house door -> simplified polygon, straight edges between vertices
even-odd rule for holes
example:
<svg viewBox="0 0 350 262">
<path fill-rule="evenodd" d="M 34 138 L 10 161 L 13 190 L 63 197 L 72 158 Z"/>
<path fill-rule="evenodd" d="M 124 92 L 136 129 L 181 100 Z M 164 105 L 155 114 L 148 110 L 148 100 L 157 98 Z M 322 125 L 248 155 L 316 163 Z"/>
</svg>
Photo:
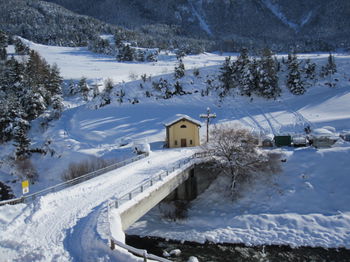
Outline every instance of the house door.
<svg viewBox="0 0 350 262">
<path fill-rule="evenodd" d="M 181 139 L 181 147 L 187 147 L 187 144 L 186 139 Z"/>
</svg>

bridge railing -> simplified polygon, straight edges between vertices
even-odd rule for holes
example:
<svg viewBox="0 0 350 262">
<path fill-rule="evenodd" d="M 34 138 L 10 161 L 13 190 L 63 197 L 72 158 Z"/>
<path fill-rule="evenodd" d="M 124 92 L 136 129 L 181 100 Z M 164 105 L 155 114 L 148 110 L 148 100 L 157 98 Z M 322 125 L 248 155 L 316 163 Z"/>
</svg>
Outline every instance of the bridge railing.
<svg viewBox="0 0 350 262">
<path fill-rule="evenodd" d="M 70 180 L 56 185 L 28 195 L 13 199 L 2 201 L 0 202 L 0 206 L 8 204 L 13 205 L 27 202 L 35 200 L 38 197 L 46 194 L 52 192 L 56 192 L 63 189 L 83 182 L 108 172 L 119 168 L 129 164 L 136 161 L 140 160 L 148 156 L 148 152 L 134 157 L 130 158 L 117 163 L 113 164 L 101 169 L 91 172 L 79 177 Z"/>
<path fill-rule="evenodd" d="M 207 151 L 203 152 L 198 152 L 194 154 L 190 157 L 183 160 L 181 160 L 175 163 L 172 167 L 167 170 L 163 170 L 153 175 L 148 179 L 137 186 L 126 193 L 118 197 L 114 201 L 110 201 L 111 208 L 112 207 L 119 208 L 121 205 L 131 200 L 135 197 L 143 192 L 148 188 L 152 187 L 157 182 L 161 181 L 177 169 L 178 169 L 195 159 L 209 157 L 207 156 L 211 156 L 211 152 Z"/>
<path fill-rule="evenodd" d="M 139 249 L 133 247 L 129 245 L 123 243 L 112 238 L 111 241 L 111 249 L 114 250 L 116 245 L 122 248 L 127 250 L 131 253 L 141 257 L 144 258 L 144 261 L 147 261 L 147 259 L 151 259 L 152 261 L 165 262 L 171 262 L 173 261 L 157 256 L 152 254 L 148 254 L 147 250 Z"/>
</svg>

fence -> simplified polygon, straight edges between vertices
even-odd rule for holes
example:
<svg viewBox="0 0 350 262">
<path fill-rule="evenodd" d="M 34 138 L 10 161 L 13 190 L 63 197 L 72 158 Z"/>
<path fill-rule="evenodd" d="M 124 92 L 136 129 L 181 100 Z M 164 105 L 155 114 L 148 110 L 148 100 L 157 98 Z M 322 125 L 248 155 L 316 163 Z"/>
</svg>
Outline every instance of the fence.
<svg viewBox="0 0 350 262">
<path fill-rule="evenodd" d="M 167 170 L 163 170 L 159 172 L 154 175 L 149 179 L 138 185 L 138 186 L 119 197 L 110 204 L 116 208 L 117 208 L 126 202 L 133 199 L 133 198 L 141 193 L 146 189 L 152 187 L 156 182 L 161 181 L 166 177 L 172 172 L 182 167 L 193 160 L 194 159 L 202 158 L 207 157 L 211 155 L 211 152 L 199 152 L 201 153 L 196 153 L 190 157 L 183 160 L 179 161 L 169 169 Z"/>
<path fill-rule="evenodd" d="M 153 186 L 156 182 L 161 181 L 166 177 L 172 172 L 180 168 L 189 163 L 194 159 L 203 158 L 211 156 L 212 152 L 210 151 L 206 151 L 204 152 L 196 153 L 190 157 L 186 159 L 179 161 L 168 170 L 164 170 L 159 172 L 154 175 L 148 180 L 142 183 L 135 188 L 131 190 L 127 193 L 119 197 L 115 200 L 109 202 L 108 206 L 108 210 L 113 207 L 118 208 L 123 204 L 144 191 L 144 190 Z M 155 261 L 164 262 L 171 262 L 170 260 L 150 254 L 148 254 L 146 250 L 137 249 L 131 246 L 125 244 L 115 239 L 111 235 L 111 249 L 114 250 L 116 245 L 127 250 L 132 253 L 139 256 L 143 257 L 145 262 L 147 259 L 151 259 Z"/>
<path fill-rule="evenodd" d="M 147 253 L 147 250 L 138 249 L 131 246 L 125 244 L 112 238 L 111 241 L 111 249 L 114 250 L 116 245 L 122 248 L 127 250 L 133 254 L 143 257 L 145 262 L 148 260 L 146 259 L 151 259 L 152 261 L 167 262 L 172 262 L 172 261 L 167 259 L 150 254 Z"/>
<path fill-rule="evenodd" d="M 146 153 L 145 153 L 132 158 L 127 159 L 123 161 L 119 162 L 98 170 L 92 172 L 76 178 L 70 180 L 56 185 L 34 193 L 29 195 L 18 198 L 2 201 L 0 202 L 0 206 L 8 204 L 13 205 L 21 203 L 24 203 L 28 201 L 32 201 L 39 196 L 41 196 L 51 192 L 56 192 L 63 189 L 83 182 L 90 179 L 98 176 L 126 165 L 144 158 L 148 156 L 150 154 Z"/>
</svg>

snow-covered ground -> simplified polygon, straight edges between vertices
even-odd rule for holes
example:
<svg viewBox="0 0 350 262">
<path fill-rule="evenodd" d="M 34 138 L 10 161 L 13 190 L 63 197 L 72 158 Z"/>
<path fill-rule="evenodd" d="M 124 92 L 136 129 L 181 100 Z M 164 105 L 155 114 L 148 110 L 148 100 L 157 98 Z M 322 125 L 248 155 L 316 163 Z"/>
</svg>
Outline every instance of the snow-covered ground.
<svg viewBox="0 0 350 262">
<path fill-rule="evenodd" d="M 112 171 L 83 183 L 55 193 L 48 194 L 30 204 L 21 204 L 13 206 L 0 206 L 0 249 L 1 257 L 8 261 L 68 261 L 72 259 L 79 261 L 130 261 L 134 261 L 130 255 L 109 251 L 109 225 L 107 215 L 107 207 L 109 200 L 114 197 L 126 194 L 128 191 L 149 178 L 160 170 L 167 170 L 176 162 L 193 154 L 194 149 L 177 149 L 164 151 L 153 152 L 149 157 L 119 169 Z"/>
<path fill-rule="evenodd" d="M 307 246 L 340 247 L 350 248 L 350 213 L 349 202 L 350 168 L 347 162 L 350 156 L 350 143 L 343 142 L 330 149 L 316 150 L 312 148 L 286 149 L 278 150 L 283 152 L 287 160 L 283 165 L 283 173 L 269 179 L 261 178 L 253 185 L 246 186 L 241 197 L 233 202 L 227 200 L 228 192 L 224 190 L 230 182 L 222 178 L 218 179 L 211 187 L 191 204 L 187 219 L 174 222 L 163 219 L 158 208 L 154 209 L 132 226 L 126 233 L 147 236 L 155 236 L 172 239 L 202 242 L 208 241 L 222 243 L 244 243 L 248 245 L 281 244 L 295 246 Z"/>
<path fill-rule="evenodd" d="M 195 91 L 203 88 L 203 80 L 216 73 L 225 57 L 217 54 L 205 54 L 185 57 L 184 62 L 187 69 L 199 68 L 201 76 L 195 77 L 190 70 L 182 81 L 186 89 L 192 91 L 192 95 L 179 96 L 166 100 L 144 97 L 144 91 L 139 88 L 141 81 L 134 78 L 143 74 L 152 75 L 152 79 L 172 79 L 176 57 L 163 53 L 157 63 L 119 63 L 112 57 L 94 54 L 83 48 L 52 47 L 30 43 L 30 47 L 36 50 L 50 63 L 57 63 L 65 80 L 87 77 L 90 83 L 102 83 L 104 79 L 111 78 L 125 90 L 129 98 L 137 97 L 141 103 L 133 105 L 127 102 L 120 104 L 116 102 L 99 109 L 94 108 L 95 100 L 85 105 L 77 98 L 66 98 L 67 108 L 60 119 L 50 123 L 48 129 L 44 130 L 35 122 L 30 134 L 34 146 L 49 140 L 53 142 L 49 146 L 57 152 L 52 156 L 34 156 L 32 161 L 40 174 L 38 183 L 30 187 L 31 193 L 62 181 L 61 175 L 70 162 L 76 162 L 89 156 L 119 159 L 131 155 L 132 142 L 148 141 L 151 145 L 155 164 L 149 169 L 147 160 L 142 160 L 134 165 L 126 167 L 116 173 L 112 172 L 63 191 L 50 194 L 39 199 L 32 204 L 0 207 L 0 255 L 5 259 L 27 261 L 107 260 L 127 261 L 123 254 L 110 253 L 107 246 L 106 205 L 108 199 L 128 189 L 131 175 L 135 183 L 141 182 L 151 173 L 192 152 L 177 150 L 164 151 L 161 147 L 165 137 L 164 122 L 178 113 L 186 114 L 196 119 L 210 107 L 217 115 L 216 123 L 238 123 L 262 134 L 301 133 L 308 124 L 313 129 L 325 126 L 332 126 L 339 132 L 350 129 L 350 94 L 349 83 L 350 56 L 345 54 L 335 55 L 339 81 L 336 88 L 331 89 L 321 84 L 310 88 L 304 96 L 293 96 L 284 89 L 282 96 L 275 101 L 268 101 L 258 98 L 251 102 L 249 98 L 237 96 L 226 98 L 221 102 L 215 95 L 203 96 Z M 195 201 L 188 220 L 179 224 L 174 224 L 155 222 L 153 216 L 136 224 L 131 232 L 158 235 L 203 241 L 245 242 L 249 244 L 270 243 L 287 243 L 293 245 L 350 246 L 350 232 L 349 195 L 347 189 L 350 185 L 349 170 L 346 164 L 349 157 L 350 147 L 349 143 L 338 143 L 330 149 L 300 149 L 283 151 L 287 160 L 283 165 L 285 171 L 274 178 L 274 185 L 270 187 L 262 186 L 248 192 L 236 203 L 227 203 L 216 195 L 221 182 L 217 181 L 205 194 Z M 13 150 L 12 144 L 0 145 L 0 178 L 4 181 L 12 181 L 15 177 L 10 173 L 15 169 L 7 164 L 5 156 Z M 310 58 L 320 66 L 326 63 L 328 54 L 307 54 L 298 57 Z M 17 196 L 21 194 L 20 182 L 11 185 Z M 201 127 L 201 134 L 204 139 L 205 128 Z M 152 83 L 145 83 L 146 90 Z"/>
</svg>

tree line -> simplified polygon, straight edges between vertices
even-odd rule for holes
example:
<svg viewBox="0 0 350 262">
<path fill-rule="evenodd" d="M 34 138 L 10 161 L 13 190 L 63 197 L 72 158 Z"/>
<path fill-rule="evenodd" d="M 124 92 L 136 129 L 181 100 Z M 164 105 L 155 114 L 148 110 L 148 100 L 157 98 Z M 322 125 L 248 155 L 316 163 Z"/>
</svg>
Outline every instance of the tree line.
<svg viewBox="0 0 350 262">
<path fill-rule="evenodd" d="M 16 158 L 26 158 L 30 153 L 30 142 L 27 133 L 30 128 L 30 122 L 46 112 L 48 113 L 44 121 L 48 121 L 59 118 L 63 109 L 62 98 L 62 90 L 61 85 L 63 80 L 58 69 L 57 65 L 50 66 L 36 51 L 31 50 L 17 39 L 16 51 L 18 56 L 28 52 L 28 55 L 15 57 L 13 56 L 9 57 L 6 53 L 7 37 L 5 33 L 0 31 L 0 52 L 5 55 L 1 56 L 0 65 L 0 144 L 14 139 L 16 148 Z"/>
<path fill-rule="evenodd" d="M 318 80 L 318 78 L 327 79 L 326 85 L 332 87 L 336 86 L 337 79 L 333 77 L 337 71 L 334 56 L 330 53 L 326 65 L 322 66 L 318 73 L 316 65 L 309 59 L 303 61 L 298 59 L 296 53 L 290 53 L 287 58 L 280 61 L 273 54 L 271 50 L 266 48 L 262 51 L 260 56 L 249 56 L 248 49 L 244 48 L 239 55 L 236 60 L 232 60 L 231 57 L 227 57 L 220 69 L 218 79 L 221 84 L 217 87 L 220 97 L 224 97 L 233 91 L 237 91 L 242 96 L 250 96 L 254 95 L 270 99 L 276 99 L 282 93 L 281 84 L 285 85 L 290 92 L 295 95 L 303 95 L 307 90 L 307 88 L 315 84 Z"/>
</svg>

